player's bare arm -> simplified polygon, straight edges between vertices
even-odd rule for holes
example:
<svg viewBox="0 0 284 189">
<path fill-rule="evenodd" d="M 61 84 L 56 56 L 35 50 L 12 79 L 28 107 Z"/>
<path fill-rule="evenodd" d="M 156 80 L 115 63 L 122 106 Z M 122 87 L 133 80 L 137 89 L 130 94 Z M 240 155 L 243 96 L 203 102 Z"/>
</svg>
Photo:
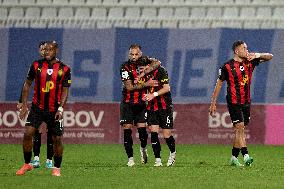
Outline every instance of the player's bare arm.
<svg viewBox="0 0 284 189">
<path fill-rule="evenodd" d="M 260 62 L 265 62 L 271 60 L 273 58 L 273 54 L 269 53 L 249 53 L 248 56 L 248 60 L 250 61 L 254 59 L 259 58 L 260 60 Z"/>
<path fill-rule="evenodd" d="M 154 70 L 156 70 L 161 64 L 161 63 L 158 59 L 152 58 L 151 58 L 150 57 L 151 63 L 150 65 L 146 67 L 146 70 L 145 68 L 143 74 L 144 72 L 144 76 L 145 75 L 153 71 Z"/>
<path fill-rule="evenodd" d="M 27 104 L 29 93 L 32 83 L 33 82 L 27 79 L 24 84 L 22 92 L 22 106 L 20 110 L 19 118 L 22 120 L 25 118 L 28 112 L 28 108 Z"/>
<path fill-rule="evenodd" d="M 140 79 L 141 78 L 145 76 L 147 74 L 151 73 L 152 71 L 157 69 L 161 64 L 161 63 L 158 59 L 152 58 L 150 58 L 151 62 L 152 63 L 145 67 L 145 68 L 139 75 L 135 80 L 135 81 L 139 81 Z"/>
<path fill-rule="evenodd" d="M 22 94 L 23 88 L 22 86 L 21 93 L 19 100 L 17 104 L 17 110 L 18 108 L 19 112 L 22 107 Z"/>
<path fill-rule="evenodd" d="M 59 120 L 63 119 L 63 108 L 67 101 L 68 97 L 69 87 L 63 87 L 62 93 L 61 95 L 61 99 L 59 107 L 55 115 L 55 118 Z"/>
<path fill-rule="evenodd" d="M 131 91 L 136 90 L 142 89 L 143 88 L 148 87 L 152 86 L 150 87 L 158 86 L 158 81 L 156 80 L 150 79 L 146 82 L 133 84 L 132 80 L 127 80 L 123 82 L 123 84 L 127 90 Z"/>
<path fill-rule="evenodd" d="M 209 113 L 212 117 L 215 114 L 216 110 L 216 105 L 217 99 L 221 90 L 223 82 L 223 81 L 219 79 L 218 78 L 212 95 L 211 100 L 211 104 L 209 108 Z"/>
<path fill-rule="evenodd" d="M 156 97 L 156 96 L 160 96 L 165 94 L 169 92 L 170 92 L 170 85 L 168 84 L 163 84 L 163 87 L 159 90 L 153 93 L 145 94 L 143 98 L 144 101 L 150 101 Z"/>
</svg>

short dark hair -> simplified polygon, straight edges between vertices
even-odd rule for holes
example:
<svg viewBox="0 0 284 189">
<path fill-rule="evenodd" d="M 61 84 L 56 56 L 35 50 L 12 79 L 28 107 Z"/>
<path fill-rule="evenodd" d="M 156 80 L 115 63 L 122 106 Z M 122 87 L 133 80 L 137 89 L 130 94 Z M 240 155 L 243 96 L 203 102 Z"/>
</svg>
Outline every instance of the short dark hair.
<svg viewBox="0 0 284 189">
<path fill-rule="evenodd" d="M 131 44 L 129 48 L 129 50 L 132 49 L 137 48 L 141 50 L 141 46 L 139 44 L 133 43 L 135 44 Z"/>
<path fill-rule="evenodd" d="M 232 46 L 233 53 L 234 51 L 235 53 L 236 48 L 241 45 L 245 43 L 245 42 L 241 40 L 238 40 L 234 42 Z"/>
<path fill-rule="evenodd" d="M 39 44 L 39 48 L 47 42 L 45 41 L 41 41 Z"/>
<path fill-rule="evenodd" d="M 58 48 L 58 43 L 57 42 L 53 40 L 54 41 L 45 41 L 45 45 L 46 44 L 54 45 L 55 48 Z"/>
</svg>

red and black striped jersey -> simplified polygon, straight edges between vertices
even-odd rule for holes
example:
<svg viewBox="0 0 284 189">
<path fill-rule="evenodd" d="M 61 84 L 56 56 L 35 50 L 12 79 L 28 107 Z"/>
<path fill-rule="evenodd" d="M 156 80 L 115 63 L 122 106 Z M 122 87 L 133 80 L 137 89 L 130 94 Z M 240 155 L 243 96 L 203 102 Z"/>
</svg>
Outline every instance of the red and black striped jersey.
<svg viewBox="0 0 284 189">
<path fill-rule="evenodd" d="M 152 62 L 154 58 L 150 58 L 146 56 L 141 56 L 138 61 L 134 63 L 128 60 L 128 61 L 121 65 L 120 72 L 122 82 L 129 80 L 131 80 L 133 85 L 134 85 L 134 81 L 140 73 L 141 71 L 140 67 L 142 66 L 146 66 Z M 131 91 L 127 90 L 123 85 L 122 96 L 122 101 L 126 103 L 137 104 L 141 104 L 145 103 L 142 99 L 145 93 L 146 95 L 147 91 L 147 88 L 136 90 Z M 138 81 L 138 83 L 141 83 L 146 82 L 146 77 L 148 76 L 145 76 Z"/>
<path fill-rule="evenodd" d="M 169 92 L 162 95 L 156 97 L 147 103 L 147 110 L 155 111 L 163 109 L 167 109 L 173 106 L 172 103 L 171 93 Z M 152 93 L 156 92 L 162 88 L 164 84 L 169 84 L 169 79 L 168 74 L 164 67 L 160 66 L 160 67 L 152 72 L 151 77 L 153 80 L 157 80 L 159 82 L 159 86 L 155 87 L 150 87 L 149 92 Z"/>
<path fill-rule="evenodd" d="M 227 102 L 231 104 L 248 104 L 251 102 L 250 97 L 250 89 L 252 77 L 252 74 L 255 68 L 255 66 L 258 66 L 260 62 L 260 59 L 255 59 L 251 61 L 245 60 L 242 62 L 235 61 L 234 59 L 231 59 L 222 66 L 219 70 L 219 74 L 218 78 L 223 81 L 227 80 Z"/>
<path fill-rule="evenodd" d="M 51 64 L 44 59 L 39 59 L 41 60 L 34 61 L 31 66 L 27 75 L 27 79 L 31 81 L 35 80 L 34 86 L 34 90 L 32 103 L 36 106 L 45 111 L 53 112 L 57 110 L 59 106 L 63 89 L 63 87 L 70 87 L 71 83 L 71 71 L 69 67 L 65 64 L 59 60 L 55 63 Z"/>
</svg>

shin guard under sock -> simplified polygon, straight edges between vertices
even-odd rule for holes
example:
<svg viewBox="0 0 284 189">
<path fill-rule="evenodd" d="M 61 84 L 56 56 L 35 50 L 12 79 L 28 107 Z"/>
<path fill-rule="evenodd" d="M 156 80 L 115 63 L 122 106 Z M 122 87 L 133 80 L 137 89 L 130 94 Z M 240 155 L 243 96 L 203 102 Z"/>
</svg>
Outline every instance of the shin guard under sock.
<svg viewBox="0 0 284 189">
<path fill-rule="evenodd" d="M 175 146 L 175 140 L 173 136 L 172 135 L 168 138 L 165 138 L 166 142 L 171 153 L 174 153 L 176 151 Z"/>
<path fill-rule="evenodd" d="M 54 167 L 59 168 L 61 167 L 62 157 L 63 156 L 54 156 Z"/>
<path fill-rule="evenodd" d="M 133 149 L 132 147 L 133 143 L 132 134 L 132 130 L 130 129 L 124 129 L 124 144 L 125 150 L 127 154 L 128 158 L 133 157 Z"/>
<path fill-rule="evenodd" d="M 239 153 L 240 151 L 240 149 L 238 148 L 233 147 L 232 152 L 232 156 L 234 156 L 234 157 L 238 158 Z"/>
<path fill-rule="evenodd" d="M 24 152 L 24 159 L 26 164 L 29 164 L 31 162 L 32 152 Z"/>
<path fill-rule="evenodd" d="M 247 147 L 242 147 L 241 150 L 242 155 L 245 156 L 243 155 L 248 154 L 248 152 Z"/>
<path fill-rule="evenodd" d="M 35 133 L 35 134 L 33 138 L 33 150 L 34 156 L 38 156 L 40 155 L 41 141 L 41 133 L 39 133 L 38 129 Z"/>
<path fill-rule="evenodd" d="M 137 129 L 139 134 L 139 138 L 141 142 L 141 147 L 144 148 L 145 148 L 147 144 L 148 134 L 146 128 L 147 127 L 141 127 L 143 128 L 139 128 Z"/>
<path fill-rule="evenodd" d="M 151 132 L 151 138 L 152 148 L 156 159 L 157 158 L 161 158 L 160 154 L 161 148 L 160 141 L 159 143 L 158 133 L 156 132 Z"/>
<path fill-rule="evenodd" d="M 47 159 L 52 160 L 54 154 L 53 149 L 53 144 L 52 135 L 49 133 L 47 133 Z"/>
</svg>

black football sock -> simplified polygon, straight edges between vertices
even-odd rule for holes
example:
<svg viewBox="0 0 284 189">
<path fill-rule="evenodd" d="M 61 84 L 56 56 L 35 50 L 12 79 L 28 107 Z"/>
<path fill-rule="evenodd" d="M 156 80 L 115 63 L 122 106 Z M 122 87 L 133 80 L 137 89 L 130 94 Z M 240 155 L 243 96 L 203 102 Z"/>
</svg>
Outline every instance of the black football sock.
<svg viewBox="0 0 284 189">
<path fill-rule="evenodd" d="M 26 164 L 29 164 L 31 162 L 32 152 L 24 152 L 24 159 Z"/>
<path fill-rule="evenodd" d="M 33 150 L 34 156 L 38 156 L 40 155 L 41 141 L 41 132 L 40 134 L 38 130 L 37 129 L 33 138 Z"/>
<path fill-rule="evenodd" d="M 232 156 L 236 157 L 237 159 L 240 151 L 240 148 L 237 148 L 233 147 L 232 150 Z"/>
<path fill-rule="evenodd" d="M 165 138 L 166 142 L 171 153 L 174 153 L 176 151 L 175 146 L 175 140 L 173 136 L 172 135 L 168 138 Z"/>
<path fill-rule="evenodd" d="M 248 154 L 248 152 L 247 147 L 242 147 L 241 150 L 242 155 L 245 156 L 243 155 Z"/>
<path fill-rule="evenodd" d="M 54 156 L 54 167 L 59 168 L 61 167 L 62 157 L 63 156 Z"/>
<path fill-rule="evenodd" d="M 151 138 L 152 148 L 156 159 L 157 158 L 161 158 L 160 154 L 161 150 L 161 146 L 159 141 L 158 134 L 157 132 L 151 132 Z"/>
<path fill-rule="evenodd" d="M 130 129 L 124 129 L 124 144 L 125 150 L 127 154 L 128 158 L 133 157 L 133 149 L 132 147 L 133 143 L 132 134 L 132 130 Z"/>
<path fill-rule="evenodd" d="M 48 132 L 47 135 L 47 159 L 52 160 L 54 154 L 53 149 L 53 143 L 52 136 L 50 132 Z"/>
<path fill-rule="evenodd" d="M 147 144 L 148 134 L 146 128 L 147 127 L 141 127 L 143 128 L 139 128 L 137 129 L 139 134 L 139 138 L 141 142 L 141 147 L 144 148 L 145 148 Z"/>
</svg>

